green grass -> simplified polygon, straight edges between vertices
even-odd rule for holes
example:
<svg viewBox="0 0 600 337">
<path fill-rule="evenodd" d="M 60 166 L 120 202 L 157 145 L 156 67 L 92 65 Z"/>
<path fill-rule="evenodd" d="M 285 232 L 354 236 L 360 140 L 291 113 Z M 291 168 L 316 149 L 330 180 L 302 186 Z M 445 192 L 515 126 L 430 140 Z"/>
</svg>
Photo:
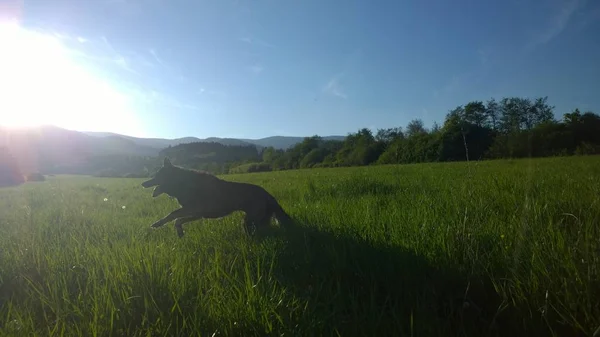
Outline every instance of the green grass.
<svg viewBox="0 0 600 337">
<path fill-rule="evenodd" d="M 298 224 L 286 229 L 277 228 L 251 239 L 244 236 L 241 213 L 224 218 L 185 224 L 186 235 L 179 240 L 171 223 L 153 231 L 149 225 L 177 207 L 177 202 L 164 196 L 152 200 L 151 191 L 142 189 L 140 179 L 107 179 L 83 177 L 50 177 L 47 181 L 0 189 L 0 336 L 321 336 L 376 336 L 593 335 L 600 325 L 600 156 L 548 159 L 307 170 L 228 176 L 224 179 L 257 183 L 275 195 Z"/>
</svg>

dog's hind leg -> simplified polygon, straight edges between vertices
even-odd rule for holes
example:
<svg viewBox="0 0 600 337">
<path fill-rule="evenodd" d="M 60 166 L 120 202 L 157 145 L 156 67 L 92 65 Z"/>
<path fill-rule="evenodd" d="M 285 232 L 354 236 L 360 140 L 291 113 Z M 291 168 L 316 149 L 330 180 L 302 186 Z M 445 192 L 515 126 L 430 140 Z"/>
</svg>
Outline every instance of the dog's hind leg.
<svg viewBox="0 0 600 337">
<path fill-rule="evenodd" d="M 244 229 L 247 235 L 251 236 L 252 235 L 254 231 L 253 229 L 255 226 L 254 227 L 254 222 L 248 214 L 245 214 L 244 223 Z"/>
<path fill-rule="evenodd" d="M 192 216 L 194 217 L 177 218 L 174 225 L 176 230 L 179 237 L 180 238 L 184 236 L 184 233 L 182 225 L 189 222 L 197 220 L 202 219 L 202 216 Z"/>
<path fill-rule="evenodd" d="M 246 232 L 249 236 L 253 236 L 264 224 L 265 220 L 263 216 L 261 216 L 253 214 L 246 214 L 244 223 L 244 227 Z"/>
<path fill-rule="evenodd" d="M 270 212 L 265 214 L 246 214 L 244 225 L 247 235 L 254 235 L 259 231 L 268 227 L 270 223 L 272 216 Z"/>
<path fill-rule="evenodd" d="M 285 211 L 277 201 L 273 199 L 273 201 L 270 206 L 270 210 L 271 214 L 275 217 L 280 226 L 285 227 L 293 223 L 292 219 Z"/>
</svg>

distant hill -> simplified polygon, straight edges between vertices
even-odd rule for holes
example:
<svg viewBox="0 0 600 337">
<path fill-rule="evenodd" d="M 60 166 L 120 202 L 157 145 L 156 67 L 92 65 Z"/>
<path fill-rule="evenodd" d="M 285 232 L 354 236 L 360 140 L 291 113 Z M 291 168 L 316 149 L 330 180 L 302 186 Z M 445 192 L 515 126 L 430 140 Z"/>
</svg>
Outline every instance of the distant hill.
<svg viewBox="0 0 600 337">
<path fill-rule="evenodd" d="M 104 132 L 83 132 L 84 134 L 98 138 L 115 137 L 119 137 L 130 140 L 139 145 L 151 147 L 159 150 L 165 148 L 169 146 L 175 146 L 179 144 L 191 143 L 196 142 L 202 141 L 201 139 L 194 137 L 188 137 L 172 139 L 154 138 L 141 138 L 123 135 L 114 133 Z"/>
<path fill-rule="evenodd" d="M 181 144 L 186 144 L 198 142 L 215 143 L 232 146 L 255 146 L 259 151 L 265 147 L 273 147 L 277 149 L 286 149 L 302 141 L 304 137 L 292 137 L 276 136 L 259 139 L 241 139 L 212 137 L 204 139 L 193 137 L 186 137 L 173 139 L 133 137 L 114 133 L 102 132 L 79 132 L 52 126 L 33 127 L 14 129 L 0 126 L 0 147 L 6 148 L 14 155 L 23 173 L 42 171 L 49 173 L 77 173 L 90 174 L 90 162 L 97 162 L 104 160 L 120 161 L 136 161 L 132 157 L 157 157 L 161 150 Z M 343 136 L 322 137 L 327 140 L 344 140 Z"/>
<path fill-rule="evenodd" d="M 102 137 L 117 136 L 129 139 L 140 145 L 158 148 L 165 148 L 169 146 L 175 146 L 179 144 L 183 144 L 197 142 L 214 142 L 226 145 L 237 145 L 239 146 L 254 145 L 260 148 L 269 147 L 273 147 L 277 149 L 287 149 L 303 141 L 304 137 L 276 136 L 269 137 L 258 139 L 245 139 L 225 138 L 211 137 L 203 139 L 194 137 L 188 137 L 172 139 L 156 138 L 140 138 L 121 135 L 113 133 L 99 132 L 85 132 L 85 134 L 97 137 Z M 323 140 L 344 140 L 346 136 L 324 136 Z"/>
<path fill-rule="evenodd" d="M 92 156 L 113 155 L 157 156 L 161 149 L 141 145 L 127 138 L 116 135 L 110 135 L 100 138 L 90 136 L 80 132 L 68 130 L 52 126 L 45 126 L 33 128 L 6 128 L 0 126 L 0 147 L 8 148 L 17 160 L 23 172 L 34 172 L 43 168 L 48 171 L 57 166 L 75 166 Z"/>
<path fill-rule="evenodd" d="M 240 139 L 242 141 L 256 145 L 262 147 L 273 147 L 277 149 L 287 149 L 303 141 L 304 137 L 275 136 L 259 139 Z M 327 136 L 325 137 L 321 137 L 325 140 L 337 140 L 342 141 L 347 137 L 343 136 Z"/>
</svg>

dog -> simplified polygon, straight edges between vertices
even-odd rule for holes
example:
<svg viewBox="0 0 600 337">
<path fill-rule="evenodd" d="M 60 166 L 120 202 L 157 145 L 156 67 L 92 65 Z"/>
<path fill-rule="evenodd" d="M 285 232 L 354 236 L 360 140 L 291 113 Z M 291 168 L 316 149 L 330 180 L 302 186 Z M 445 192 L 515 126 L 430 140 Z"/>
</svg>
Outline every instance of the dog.
<svg viewBox="0 0 600 337">
<path fill-rule="evenodd" d="M 177 234 L 180 238 L 184 236 L 183 224 L 205 218 L 212 219 L 224 217 L 236 211 L 241 211 L 245 212 L 244 228 L 247 234 L 252 235 L 255 229 L 268 226 L 273 216 L 283 227 L 292 222 L 291 218 L 283 209 L 274 197 L 263 188 L 254 184 L 225 181 L 209 173 L 188 169 L 173 165 L 169 159 L 165 157 L 163 165 L 152 178 L 142 183 L 143 188 L 155 187 L 152 195 L 153 199 L 164 193 L 178 200 L 181 207 L 152 224 L 151 228 L 158 228 L 174 220 Z"/>
</svg>

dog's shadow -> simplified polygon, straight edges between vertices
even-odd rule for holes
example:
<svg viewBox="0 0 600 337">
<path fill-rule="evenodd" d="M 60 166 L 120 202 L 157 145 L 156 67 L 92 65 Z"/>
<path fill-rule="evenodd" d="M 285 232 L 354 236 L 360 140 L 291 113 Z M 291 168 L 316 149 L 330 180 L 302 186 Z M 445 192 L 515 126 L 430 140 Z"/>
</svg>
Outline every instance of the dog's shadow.
<svg viewBox="0 0 600 337">
<path fill-rule="evenodd" d="M 377 244 L 348 235 L 325 231 L 312 226 L 295 223 L 282 228 L 266 230 L 260 233 L 259 241 L 274 236 L 286 241 L 284 247 L 279 253 L 274 271 L 275 277 L 294 296 L 306 304 L 301 317 L 295 317 L 291 323 L 298 324 L 298 335 L 313 335 L 317 330 L 319 334 L 349 336 L 388 336 L 418 335 L 422 336 L 449 335 L 487 336 L 492 335 L 511 335 L 521 328 L 513 324 L 516 317 L 498 313 L 501 302 L 489 281 L 482 277 L 461 273 L 456 269 L 433 264 L 426 258 L 405 249 Z M 545 328 L 540 324 L 539 332 Z"/>
</svg>

